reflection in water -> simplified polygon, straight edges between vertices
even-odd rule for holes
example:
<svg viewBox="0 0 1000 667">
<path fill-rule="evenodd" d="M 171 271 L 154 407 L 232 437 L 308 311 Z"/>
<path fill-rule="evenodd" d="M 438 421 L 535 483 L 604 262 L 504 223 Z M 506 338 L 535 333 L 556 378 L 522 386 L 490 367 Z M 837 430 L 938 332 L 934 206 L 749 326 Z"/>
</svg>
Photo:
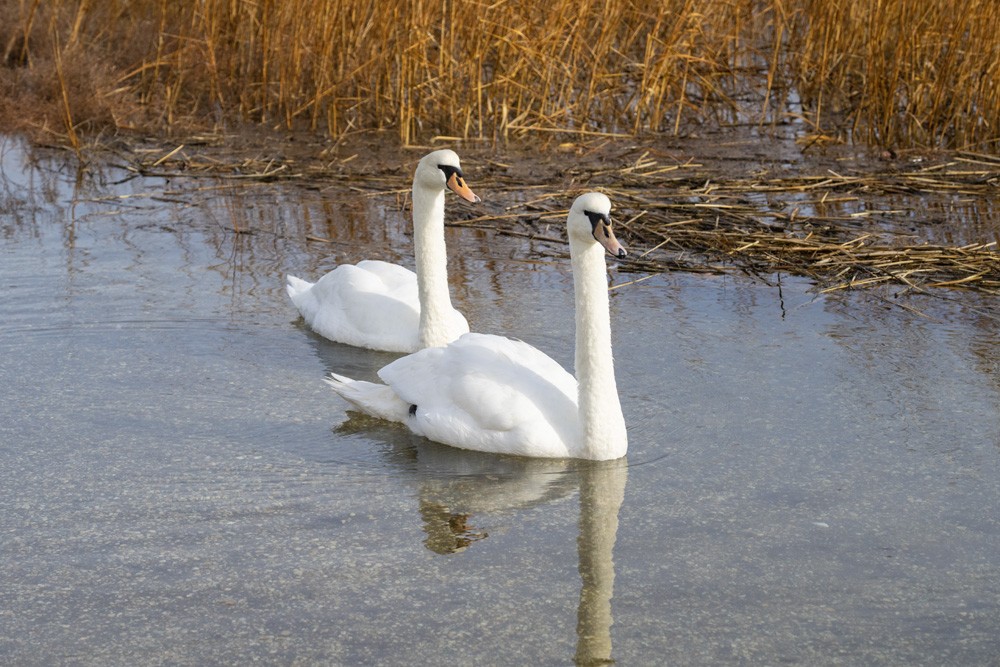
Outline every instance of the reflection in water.
<svg viewBox="0 0 1000 667">
<path fill-rule="evenodd" d="M 429 550 L 442 555 L 457 553 L 465 550 L 475 542 L 488 537 L 488 533 L 484 531 L 478 531 L 469 522 L 470 514 L 453 512 L 448 506 L 430 501 L 420 503 L 420 512 L 427 537 L 423 543 Z"/>
<path fill-rule="evenodd" d="M 613 663 L 611 635 L 612 615 L 611 610 L 614 576 L 613 550 L 617 535 L 619 510 L 623 501 L 628 471 L 625 459 L 606 462 L 589 462 L 580 468 L 580 513 L 578 542 L 579 568 L 582 583 L 578 610 L 577 633 L 578 639 L 575 660 L 576 665 L 601 665 Z"/>
<path fill-rule="evenodd" d="M 381 455 L 385 465 L 408 471 L 407 482 L 415 486 L 427 549 L 440 554 L 458 553 L 488 536 L 487 532 L 475 527 L 474 516 L 530 508 L 570 496 L 580 482 L 570 460 L 542 459 L 502 456 L 448 447 L 414 435 L 404 426 L 375 419 L 354 411 L 348 411 L 349 419 L 337 427 L 336 432 L 342 435 L 363 433 L 366 439 L 382 446 Z"/>
<path fill-rule="evenodd" d="M 421 515 L 424 519 L 425 545 L 431 550 L 441 554 L 459 552 L 487 536 L 487 532 L 476 529 L 471 520 L 476 515 L 531 508 L 569 495 L 575 488 L 577 481 L 568 461 L 507 457 L 456 449 L 421 439 L 416 455 L 420 483 L 418 493 Z"/>
<path fill-rule="evenodd" d="M 574 662 L 579 665 L 613 664 L 611 634 L 612 619 L 611 602 L 615 575 L 613 553 L 618 527 L 618 513 L 623 501 L 628 474 L 627 459 L 599 462 L 559 459 L 534 459 L 504 456 L 451 448 L 413 435 L 403 426 L 382 421 L 351 411 L 348 419 L 335 430 L 343 435 L 365 432 L 366 437 L 382 444 L 385 463 L 409 471 L 407 478 L 415 485 L 426 548 L 441 555 L 460 553 L 489 536 L 487 531 L 476 527 L 474 516 L 531 508 L 565 498 L 579 487 L 578 564 L 581 582 L 577 619 L 577 646 Z"/>
</svg>

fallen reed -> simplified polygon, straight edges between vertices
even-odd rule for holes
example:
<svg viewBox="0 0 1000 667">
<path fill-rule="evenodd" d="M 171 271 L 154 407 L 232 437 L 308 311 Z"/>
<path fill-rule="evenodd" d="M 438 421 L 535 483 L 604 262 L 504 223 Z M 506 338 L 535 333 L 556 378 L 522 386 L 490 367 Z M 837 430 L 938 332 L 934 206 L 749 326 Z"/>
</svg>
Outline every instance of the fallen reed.
<svg viewBox="0 0 1000 667">
<path fill-rule="evenodd" d="M 337 138 L 360 130 L 391 129 L 403 144 L 421 143 L 436 135 L 504 141 L 559 132 L 581 136 L 683 133 L 704 124 L 804 122 L 806 140 L 860 140 L 891 148 L 916 145 L 996 151 L 1000 128 L 1000 5 L 993 0 L 882 0 L 876 3 L 815 0 L 630 0 L 464 3 L 445 0 L 385 0 L 365 3 L 345 0 L 202 0 L 196 3 L 161 0 L 0 0 L 0 120 L 72 141 L 78 131 L 93 134 L 104 129 L 189 132 L 194 128 L 231 130 L 243 123 L 316 130 Z"/>
<path fill-rule="evenodd" d="M 657 273 L 672 270 L 721 273 L 740 271 L 768 280 L 781 273 L 808 277 L 824 292 L 880 286 L 902 287 L 902 292 L 928 293 L 939 288 L 969 289 L 1000 295 L 1000 239 L 994 226 L 993 240 L 960 244 L 927 241 L 929 220 L 912 224 L 909 210 L 882 210 L 869 204 L 897 199 L 917 208 L 933 197 L 991 200 L 1000 186 L 1000 162 L 988 156 L 970 154 L 908 170 L 846 175 L 834 173 L 790 177 L 718 178 L 696 164 L 663 164 L 645 154 L 624 168 L 575 172 L 572 180 L 606 191 L 616 204 L 620 235 L 629 242 L 633 255 L 619 270 Z M 547 225 L 562 220 L 566 195 L 555 193 L 510 207 L 498 222 L 485 215 L 464 224 L 489 226 L 501 233 L 511 233 L 513 220 L 523 223 L 512 230 L 518 235 L 552 241 L 542 247 L 559 256 L 566 251 L 561 238 L 548 239 Z"/>
<path fill-rule="evenodd" d="M 615 205 L 614 217 L 631 257 L 618 265 L 618 271 L 658 273 L 675 270 L 708 273 L 742 272 L 768 280 L 780 272 L 810 278 L 822 292 L 888 286 L 902 293 L 937 293 L 945 287 L 1000 295 L 1000 236 L 992 203 L 1000 184 L 1000 157 L 963 152 L 924 162 L 892 164 L 891 168 L 841 174 L 831 170 L 792 176 L 721 176 L 718 166 L 656 158 L 647 150 L 627 148 L 610 152 L 603 141 L 596 148 L 601 158 L 587 157 L 587 147 L 570 144 L 573 160 L 558 154 L 525 158 L 512 155 L 509 164 L 494 152 L 462 150 L 478 192 L 487 194 L 486 211 L 455 207 L 449 217 L 455 225 L 480 228 L 528 240 L 532 253 L 560 258 L 568 253 L 562 230 L 566 203 L 583 190 L 597 189 L 608 193 Z M 344 151 L 334 156 L 306 150 L 307 157 L 227 157 L 227 152 L 205 143 L 201 145 L 154 148 L 122 154 L 120 165 L 136 174 L 211 179 L 211 192 L 226 184 L 284 181 L 305 186 L 348 188 L 352 196 L 405 199 L 412 174 L 400 164 L 391 169 L 383 159 Z M 967 215 L 956 207 L 964 202 L 983 207 L 989 219 L 976 242 L 933 239 L 935 226 L 948 225 L 947 217 Z M 942 212 L 936 217 L 928 203 L 938 201 Z M 954 230 L 969 223 L 963 220 L 949 223 Z"/>
</svg>

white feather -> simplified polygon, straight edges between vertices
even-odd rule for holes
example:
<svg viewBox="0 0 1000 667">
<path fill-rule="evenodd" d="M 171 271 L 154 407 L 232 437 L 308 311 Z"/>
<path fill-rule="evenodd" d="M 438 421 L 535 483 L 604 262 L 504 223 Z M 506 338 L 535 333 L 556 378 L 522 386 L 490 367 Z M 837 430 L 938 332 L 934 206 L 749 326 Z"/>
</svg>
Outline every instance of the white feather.
<svg viewBox="0 0 1000 667">
<path fill-rule="evenodd" d="M 548 458 L 570 457 L 603 460 L 619 458 L 627 451 L 627 437 L 614 377 L 604 253 L 587 212 L 609 216 L 610 203 L 604 195 L 592 192 L 576 199 L 567 220 L 576 293 L 577 371 L 580 382 L 544 353 L 524 342 L 493 335 L 467 333 L 445 347 L 426 348 L 392 362 L 378 372 L 385 385 L 357 382 L 336 375 L 330 383 L 334 390 L 361 410 L 375 416 L 406 424 L 414 433 L 451 446 L 478 451 Z M 607 225 L 599 230 L 603 245 L 616 253 L 625 254 Z"/>
<path fill-rule="evenodd" d="M 413 352 L 429 345 L 444 345 L 470 330 L 465 317 L 452 307 L 447 284 L 447 260 L 444 242 L 444 189 L 450 185 L 441 166 L 460 169 L 458 156 L 450 149 L 432 152 L 420 161 L 414 175 L 413 190 L 414 243 L 417 273 L 398 265 L 376 260 L 366 260 L 354 265 L 340 265 L 313 284 L 291 275 L 286 277 L 286 291 L 308 325 L 317 333 L 331 340 L 360 347 L 396 352 Z M 463 183 L 462 197 L 478 200 Z"/>
<path fill-rule="evenodd" d="M 402 401 L 390 387 L 380 384 L 354 380 L 331 373 L 330 377 L 324 379 L 340 396 L 363 412 L 389 421 L 404 422 L 410 406 Z"/>
</svg>

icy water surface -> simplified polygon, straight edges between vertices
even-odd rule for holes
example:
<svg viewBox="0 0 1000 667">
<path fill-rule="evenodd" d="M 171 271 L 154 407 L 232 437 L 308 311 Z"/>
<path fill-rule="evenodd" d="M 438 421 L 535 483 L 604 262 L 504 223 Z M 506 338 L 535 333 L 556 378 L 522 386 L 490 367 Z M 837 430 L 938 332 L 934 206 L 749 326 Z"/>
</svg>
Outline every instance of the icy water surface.
<svg viewBox="0 0 1000 667">
<path fill-rule="evenodd" d="M 611 302 L 619 388 L 631 438 L 627 459 L 604 464 L 513 459 L 466 453 L 422 441 L 395 427 L 349 414 L 320 380 L 328 370 L 369 378 L 393 356 L 331 344 L 305 329 L 282 291 L 285 272 L 313 279 L 339 262 L 375 257 L 411 263 L 407 214 L 392 201 L 340 189 L 136 179 L 115 168 L 79 174 L 56 157 L 34 161 L 9 139 L 0 146 L 0 662 L 10 665 L 405 664 L 868 664 L 996 664 L 1000 652 L 1000 338 L 995 303 L 968 293 L 917 303 L 926 318 L 857 294 L 818 297 L 805 282 L 783 278 L 780 288 L 730 277 L 671 274 L 614 290 Z M 572 367 L 572 284 L 564 261 L 534 258 L 529 242 L 469 229 L 448 229 L 454 300 L 477 330 L 518 336 Z M 332 239 L 334 244 L 307 243 L 307 234 Z M 475 162 L 465 168 L 475 189 Z M 613 272 L 617 284 L 637 277 Z"/>
</svg>

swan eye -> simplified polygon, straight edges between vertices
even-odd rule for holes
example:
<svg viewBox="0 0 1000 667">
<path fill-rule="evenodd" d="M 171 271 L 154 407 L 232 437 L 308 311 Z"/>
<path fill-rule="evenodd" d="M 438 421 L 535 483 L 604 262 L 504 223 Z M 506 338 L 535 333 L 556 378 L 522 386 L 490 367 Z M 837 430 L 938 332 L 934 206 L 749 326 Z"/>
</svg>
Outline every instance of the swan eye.
<svg viewBox="0 0 1000 667">
<path fill-rule="evenodd" d="M 590 221 L 592 228 L 592 233 L 596 235 L 600 225 L 603 225 L 606 230 L 606 234 L 610 232 L 611 221 L 609 216 L 607 214 L 585 210 L 584 213 Z"/>
<path fill-rule="evenodd" d="M 438 165 L 438 168 L 444 173 L 446 181 L 450 180 L 454 175 L 460 184 L 464 182 L 464 175 L 459 168 L 449 165 Z"/>
</svg>

